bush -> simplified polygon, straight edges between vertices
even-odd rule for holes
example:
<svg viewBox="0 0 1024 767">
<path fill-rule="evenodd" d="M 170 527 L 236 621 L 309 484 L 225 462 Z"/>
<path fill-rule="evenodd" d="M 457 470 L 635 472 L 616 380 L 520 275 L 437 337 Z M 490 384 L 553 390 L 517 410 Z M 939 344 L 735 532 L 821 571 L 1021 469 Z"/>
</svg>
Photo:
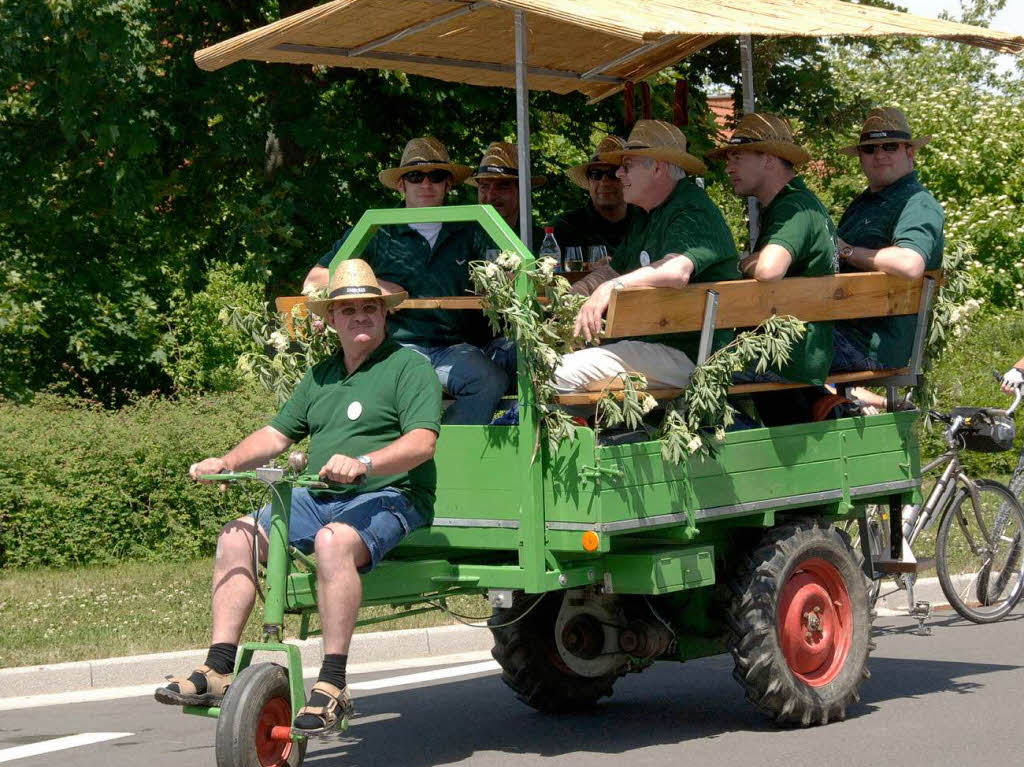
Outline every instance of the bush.
<svg viewBox="0 0 1024 767">
<path fill-rule="evenodd" d="M 218 530 L 224 522 L 250 510 L 243 491 L 222 494 L 194 483 L 186 475 L 189 464 L 208 455 L 221 455 L 248 432 L 264 424 L 276 409 L 271 398 L 261 393 L 243 392 L 177 400 L 146 398 L 114 412 L 52 395 L 40 395 L 26 405 L 0 401 L 0 430 L 5 435 L 0 452 L 0 568 L 46 565 L 68 566 L 128 559 L 184 560 L 213 553 Z"/>
<path fill-rule="evenodd" d="M 996 370 L 1000 375 L 1024 355 L 1024 317 L 1017 311 L 989 312 L 976 317 L 959 340 L 951 340 L 944 353 L 929 375 L 927 383 L 934 398 L 934 408 L 944 412 L 956 406 L 975 406 L 1008 407 L 1012 400 L 1000 391 L 991 373 Z M 998 478 L 1012 473 L 1018 458 L 1018 450 L 1003 453 L 985 454 L 964 451 L 961 455 L 964 466 L 970 476 Z M 935 424 L 922 432 L 922 460 L 930 460 L 944 451 L 941 424 Z"/>
</svg>

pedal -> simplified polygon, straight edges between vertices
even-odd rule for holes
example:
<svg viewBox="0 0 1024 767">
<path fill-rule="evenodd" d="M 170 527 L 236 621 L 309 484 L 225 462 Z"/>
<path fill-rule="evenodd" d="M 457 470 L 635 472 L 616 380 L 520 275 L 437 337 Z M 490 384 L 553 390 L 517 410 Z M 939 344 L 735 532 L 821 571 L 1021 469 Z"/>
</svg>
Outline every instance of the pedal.
<svg viewBox="0 0 1024 767">
<path fill-rule="evenodd" d="M 925 626 L 925 622 L 932 614 L 931 602 L 921 600 L 915 602 L 913 607 L 909 612 L 910 616 L 918 619 L 918 626 L 914 633 L 919 636 L 931 636 L 931 627 Z"/>
</svg>

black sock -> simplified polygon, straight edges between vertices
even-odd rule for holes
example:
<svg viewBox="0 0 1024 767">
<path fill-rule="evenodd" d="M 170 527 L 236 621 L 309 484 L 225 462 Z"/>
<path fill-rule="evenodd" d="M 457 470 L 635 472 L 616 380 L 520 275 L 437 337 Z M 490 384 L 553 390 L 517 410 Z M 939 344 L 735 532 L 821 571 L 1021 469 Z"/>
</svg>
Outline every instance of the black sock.
<svg viewBox="0 0 1024 767">
<path fill-rule="evenodd" d="M 210 646 L 205 664 L 214 671 L 220 674 L 228 674 L 233 672 L 237 650 L 237 645 L 228 643 L 217 643 Z M 204 695 L 207 690 L 207 678 L 196 670 L 189 675 L 188 680 L 195 686 L 197 695 Z M 177 683 L 172 683 L 169 688 L 179 692 Z"/>
<path fill-rule="evenodd" d="M 324 658 L 322 666 L 317 680 L 327 682 L 341 689 L 345 688 L 346 682 L 346 673 L 347 655 L 343 654 L 327 654 Z"/>
<path fill-rule="evenodd" d="M 237 645 L 228 643 L 217 643 L 210 646 L 205 664 L 214 671 L 220 674 L 229 674 L 233 671 L 235 664 L 237 649 Z"/>
</svg>

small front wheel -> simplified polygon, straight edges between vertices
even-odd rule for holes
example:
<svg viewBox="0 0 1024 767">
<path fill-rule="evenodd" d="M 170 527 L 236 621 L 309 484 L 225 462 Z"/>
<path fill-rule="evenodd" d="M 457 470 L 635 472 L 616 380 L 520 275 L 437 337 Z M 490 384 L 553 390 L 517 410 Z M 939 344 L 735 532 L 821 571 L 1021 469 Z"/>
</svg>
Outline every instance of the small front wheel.
<svg viewBox="0 0 1024 767">
<path fill-rule="evenodd" d="M 221 704 L 215 737 L 217 767 L 299 767 L 303 761 L 307 745 L 305 740 L 293 741 L 280 737 L 293 723 L 287 670 L 278 664 L 265 663 L 250 666 L 239 673 L 227 691 Z"/>
<path fill-rule="evenodd" d="M 961 616 L 975 623 L 989 623 L 999 620 L 1012 610 L 1024 591 L 1024 512 L 1013 493 L 1000 483 L 979 479 L 976 505 L 967 488 L 960 488 L 943 515 L 936 539 L 936 564 L 940 585 L 950 604 Z"/>
<path fill-rule="evenodd" d="M 867 676 L 866 662 L 870 647 L 871 614 L 866 591 L 866 580 L 857 563 L 845 534 L 833 527 L 807 522 L 779 527 L 764 538 L 732 585 L 734 594 L 729 614 L 730 633 L 729 648 L 735 661 L 734 676 L 745 688 L 747 699 L 779 724 L 813 725 L 845 718 L 847 706 L 858 700 L 858 687 Z"/>
</svg>

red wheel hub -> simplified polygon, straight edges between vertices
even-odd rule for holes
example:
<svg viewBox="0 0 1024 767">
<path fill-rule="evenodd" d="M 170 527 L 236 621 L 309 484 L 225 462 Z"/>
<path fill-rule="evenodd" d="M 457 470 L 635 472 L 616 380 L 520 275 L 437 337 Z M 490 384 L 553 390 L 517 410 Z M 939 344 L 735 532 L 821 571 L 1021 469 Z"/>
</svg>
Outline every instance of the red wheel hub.
<svg viewBox="0 0 1024 767">
<path fill-rule="evenodd" d="M 289 701 L 281 697 L 275 697 L 266 702 L 260 716 L 255 735 L 255 746 L 260 765 L 264 767 L 277 767 L 284 764 L 289 756 L 294 745 L 290 738 L 282 738 L 281 735 L 287 733 L 290 737 L 291 719 L 291 707 Z"/>
<path fill-rule="evenodd" d="M 852 610 L 848 591 L 841 575 L 834 565 L 820 558 L 812 558 L 800 563 L 789 576 L 782 591 L 778 612 L 779 637 L 783 654 L 791 672 L 811 687 L 823 686 L 835 679 L 845 665 L 853 635 Z"/>
</svg>

